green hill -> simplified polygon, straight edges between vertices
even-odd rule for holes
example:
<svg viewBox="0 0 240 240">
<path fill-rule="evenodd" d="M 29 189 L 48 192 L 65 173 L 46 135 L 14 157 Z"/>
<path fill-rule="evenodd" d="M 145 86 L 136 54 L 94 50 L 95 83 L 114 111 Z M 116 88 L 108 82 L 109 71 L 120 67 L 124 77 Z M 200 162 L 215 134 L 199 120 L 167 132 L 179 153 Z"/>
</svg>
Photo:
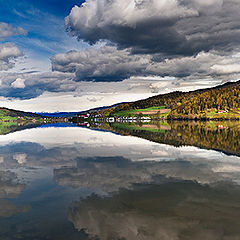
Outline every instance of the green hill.
<svg viewBox="0 0 240 240">
<path fill-rule="evenodd" d="M 101 114 L 105 116 L 133 116 L 146 115 L 152 118 L 177 119 L 240 119 L 240 81 L 235 82 L 230 82 L 216 87 L 187 92 L 180 92 L 180 91 L 154 96 L 146 99 L 128 103 L 121 104 L 116 107 L 100 111 Z"/>
<path fill-rule="evenodd" d="M 26 112 L 15 110 L 10 109 L 6 108 L 0 108 L 0 121 L 3 122 L 19 121 L 23 121 L 36 119 L 41 119 L 42 117 L 40 115 L 33 113 Z"/>
</svg>

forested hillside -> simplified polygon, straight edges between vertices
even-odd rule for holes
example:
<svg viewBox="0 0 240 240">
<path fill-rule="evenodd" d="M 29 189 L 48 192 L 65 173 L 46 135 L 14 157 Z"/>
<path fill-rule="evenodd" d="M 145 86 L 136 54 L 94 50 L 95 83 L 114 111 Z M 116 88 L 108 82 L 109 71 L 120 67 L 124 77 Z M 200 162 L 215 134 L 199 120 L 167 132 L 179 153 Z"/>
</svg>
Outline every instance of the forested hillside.
<svg viewBox="0 0 240 240">
<path fill-rule="evenodd" d="M 188 92 L 174 92 L 151 97 L 147 99 L 129 103 L 121 104 L 114 108 L 108 109 L 101 111 L 102 114 L 106 116 L 115 116 L 120 113 L 127 110 L 138 109 L 144 109 L 152 107 L 164 107 L 165 109 L 169 109 L 169 114 L 166 115 L 166 118 L 171 119 L 199 118 L 223 118 L 227 119 L 240 118 L 240 81 L 236 82 L 232 82 L 212 88 L 199 90 Z"/>
<path fill-rule="evenodd" d="M 191 114 L 197 114 L 202 113 L 207 114 L 212 112 L 215 111 L 223 113 L 226 113 L 230 111 L 234 111 L 239 112 L 240 108 L 240 85 L 238 81 L 238 84 L 234 85 L 229 85 L 221 88 L 215 89 L 211 89 L 198 94 L 194 97 L 188 100 L 183 101 L 183 103 L 179 106 L 171 111 L 170 116 L 175 116 L 176 118 L 179 114 L 181 116 L 183 115 L 185 116 Z"/>
</svg>

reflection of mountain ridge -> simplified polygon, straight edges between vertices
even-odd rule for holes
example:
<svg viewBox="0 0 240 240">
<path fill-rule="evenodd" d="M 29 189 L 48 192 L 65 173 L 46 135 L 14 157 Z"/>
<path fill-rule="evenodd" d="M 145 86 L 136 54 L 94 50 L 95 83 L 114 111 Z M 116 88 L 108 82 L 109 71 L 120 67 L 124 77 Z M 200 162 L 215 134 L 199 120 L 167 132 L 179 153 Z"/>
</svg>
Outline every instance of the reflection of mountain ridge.
<svg viewBox="0 0 240 240">
<path fill-rule="evenodd" d="M 205 122 L 197 121 L 199 122 L 189 121 L 173 121 L 167 123 L 169 127 L 169 130 L 162 130 L 156 123 L 156 127 L 160 130 L 152 131 L 152 124 L 147 130 L 147 124 L 145 124 L 143 129 L 142 124 L 138 125 L 137 123 L 131 124 L 128 123 L 124 124 L 113 123 L 108 125 L 104 123 L 98 127 L 110 130 L 122 135 L 130 135 L 135 136 L 155 142 L 160 143 L 176 146 L 176 147 L 188 145 L 190 146 L 194 146 L 206 149 L 210 149 L 220 151 L 228 154 L 240 156 L 240 122 L 235 121 L 231 122 Z"/>
</svg>

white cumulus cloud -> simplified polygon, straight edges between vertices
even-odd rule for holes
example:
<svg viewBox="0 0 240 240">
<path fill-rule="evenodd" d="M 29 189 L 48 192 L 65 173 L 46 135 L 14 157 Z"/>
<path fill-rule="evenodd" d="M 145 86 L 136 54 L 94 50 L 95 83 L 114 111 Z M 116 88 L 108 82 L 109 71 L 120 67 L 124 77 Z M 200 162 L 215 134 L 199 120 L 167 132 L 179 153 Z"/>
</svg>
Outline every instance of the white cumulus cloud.
<svg viewBox="0 0 240 240">
<path fill-rule="evenodd" d="M 14 88 L 25 88 L 25 79 L 21 78 L 18 78 L 10 85 Z"/>
</svg>

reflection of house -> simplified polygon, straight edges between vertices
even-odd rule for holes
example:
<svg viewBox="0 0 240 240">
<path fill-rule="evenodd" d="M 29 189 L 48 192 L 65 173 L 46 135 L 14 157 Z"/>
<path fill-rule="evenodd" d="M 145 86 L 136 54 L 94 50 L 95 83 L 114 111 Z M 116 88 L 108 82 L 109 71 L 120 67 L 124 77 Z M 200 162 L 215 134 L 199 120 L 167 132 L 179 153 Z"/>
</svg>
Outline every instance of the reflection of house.
<svg viewBox="0 0 240 240">
<path fill-rule="evenodd" d="M 77 117 L 80 118 L 86 118 L 84 119 L 89 118 L 90 114 L 86 113 L 88 114 L 78 114 Z"/>
<path fill-rule="evenodd" d="M 107 122 L 111 122 L 109 123 L 115 122 L 115 118 L 113 117 L 109 117 L 108 119 L 107 117 Z"/>
<path fill-rule="evenodd" d="M 139 119 L 144 120 L 151 120 L 151 118 L 149 117 L 142 117 Z"/>
<path fill-rule="evenodd" d="M 83 122 L 85 123 L 78 123 L 78 126 L 82 126 L 89 127 L 91 125 L 87 122 Z"/>
</svg>

